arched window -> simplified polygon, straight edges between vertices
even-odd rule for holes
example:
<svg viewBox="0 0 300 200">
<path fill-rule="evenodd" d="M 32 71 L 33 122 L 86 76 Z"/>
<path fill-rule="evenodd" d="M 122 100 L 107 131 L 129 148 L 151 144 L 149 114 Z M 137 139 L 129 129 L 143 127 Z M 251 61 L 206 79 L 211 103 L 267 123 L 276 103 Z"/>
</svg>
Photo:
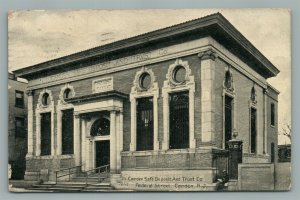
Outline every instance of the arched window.
<svg viewBox="0 0 300 200">
<path fill-rule="evenodd" d="M 44 93 L 42 97 L 42 104 L 45 106 L 49 105 L 50 102 L 49 98 L 49 94 L 48 93 Z"/>
<path fill-rule="evenodd" d="M 94 122 L 91 128 L 91 133 L 90 131 L 91 136 L 103 136 L 110 135 L 110 121 L 106 118 L 103 117 L 99 119 Z"/>
<path fill-rule="evenodd" d="M 185 80 L 186 74 L 186 70 L 183 66 L 179 65 L 177 66 L 176 66 L 173 72 L 173 80 L 177 83 L 183 83 Z"/>
<path fill-rule="evenodd" d="M 254 102 L 256 99 L 256 92 L 254 87 L 252 87 L 251 92 L 251 100 Z"/>
<path fill-rule="evenodd" d="M 228 71 L 226 71 L 225 76 L 225 83 L 224 84 L 227 89 L 231 89 L 232 87 L 232 77 L 230 72 Z"/>
<path fill-rule="evenodd" d="M 140 76 L 140 87 L 143 89 L 148 90 L 150 88 L 151 84 L 151 77 L 149 73 L 146 72 L 144 73 Z"/>
<path fill-rule="evenodd" d="M 71 97 L 71 89 L 70 88 L 66 88 L 64 92 L 63 97 L 65 99 L 67 99 Z"/>
</svg>

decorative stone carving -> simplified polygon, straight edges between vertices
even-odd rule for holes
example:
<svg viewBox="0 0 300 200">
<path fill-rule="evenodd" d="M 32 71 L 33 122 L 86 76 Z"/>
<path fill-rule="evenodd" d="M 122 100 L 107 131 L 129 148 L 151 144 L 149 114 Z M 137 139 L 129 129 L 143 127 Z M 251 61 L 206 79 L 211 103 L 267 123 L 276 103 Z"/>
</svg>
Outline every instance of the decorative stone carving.
<svg viewBox="0 0 300 200">
<path fill-rule="evenodd" d="M 250 99 L 251 103 L 256 105 L 257 103 L 257 96 L 255 87 L 255 83 L 254 83 L 252 88 L 251 89 Z"/>
<path fill-rule="evenodd" d="M 154 130 L 153 137 L 153 146 L 154 150 L 158 150 L 159 148 L 158 133 L 158 103 L 159 91 L 158 84 L 156 81 L 156 79 L 152 70 L 145 67 L 144 66 L 141 70 L 136 73 L 131 90 L 130 96 L 131 106 L 131 138 L 130 151 L 136 151 L 136 128 L 137 124 L 136 119 L 136 109 L 137 103 L 136 99 L 138 98 L 145 97 L 153 97 L 153 117 L 154 122 L 153 126 L 154 126 L 153 132 Z M 144 73 L 150 74 L 151 80 L 150 84 L 148 88 L 142 88 L 140 82 L 141 78 Z"/>
<path fill-rule="evenodd" d="M 64 86 L 64 87 L 61 88 L 59 96 L 58 104 L 67 104 L 65 101 L 64 97 L 64 93 L 66 89 L 70 89 L 71 95 L 71 97 L 74 97 L 75 95 L 75 91 L 73 86 L 68 83 L 67 82 Z"/>
<path fill-rule="evenodd" d="M 201 52 L 198 54 L 198 57 L 203 60 L 207 59 L 211 59 L 214 60 L 218 57 L 217 53 L 213 50 L 212 49 L 208 49 L 208 50 Z"/>
<path fill-rule="evenodd" d="M 27 97 L 28 96 L 33 96 L 34 95 L 34 91 L 32 90 L 26 90 Z"/>
<path fill-rule="evenodd" d="M 236 130 L 236 108 L 235 110 L 236 101 L 235 96 L 236 96 L 235 92 L 235 88 L 231 66 L 228 64 L 229 65 L 225 67 L 225 71 L 223 83 L 223 119 L 225 119 L 225 97 L 228 96 L 232 98 L 232 107 L 233 111 L 232 116 L 232 130 Z M 225 128 L 223 128 L 223 141 L 222 143 L 224 149 L 225 147 L 225 142 L 226 144 L 225 137 Z M 225 127 L 225 120 L 223 120 L 223 127 Z"/>
<path fill-rule="evenodd" d="M 47 89 L 43 89 L 43 91 L 41 91 L 39 95 L 37 107 L 41 109 L 53 106 L 54 104 L 52 93 L 51 91 Z M 48 105 L 44 105 L 42 101 L 44 93 L 45 94 L 48 93 L 50 102 L 49 103 Z"/>
<path fill-rule="evenodd" d="M 41 152 L 41 114 L 44 113 L 48 112 L 51 113 L 51 155 L 47 155 L 49 156 L 53 156 L 55 154 L 54 139 L 54 124 L 55 112 L 55 108 L 53 96 L 51 91 L 45 88 L 40 92 L 37 105 L 37 109 L 35 111 L 35 115 L 36 119 L 35 120 L 36 124 L 35 147 L 35 154 L 36 156 L 40 156 Z M 44 105 L 42 101 L 43 101 L 43 98 L 44 94 L 48 94 L 49 102 L 47 105 Z"/>
<path fill-rule="evenodd" d="M 194 127 L 194 102 L 195 84 L 194 77 L 191 72 L 191 70 L 189 66 L 187 61 L 183 61 L 180 59 L 176 59 L 175 63 L 169 66 L 168 72 L 166 76 L 166 80 L 164 81 L 164 85 L 162 89 L 163 103 L 163 109 L 164 133 L 162 146 L 163 150 L 168 150 L 169 148 L 169 97 L 169 93 L 173 92 L 188 91 L 189 93 L 189 135 L 190 133 L 189 142 L 189 148 L 195 148 L 196 144 L 195 140 Z M 173 75 L 175 70 L 177 66 L 181 66 L 185 68 L 186 72 L 185 79 L 185 81 L 179 83 L 174 80 L 174 76 Z"/>
<path fill-rule="evenodd" d="M 131 93 L 145 93 L 149 92 L 150 93 L 154 90 L 156 89 L 157 83 L 155 83 L 155 77 L 153 72 L 152 69 L 149 69 L 145 67 L 144 66 L 141 70 L 136 73 L 133 83 L 133 86 L 131 90 Z M 141 84 L 141 79 L 143 74 L 145 74 L 145 73 L 149 74 L 151 78 L 150 86 L 147 89 L 142 87 Z"/>
<path fill-rule="evenodd" d="M 231 93 L 232 95 L 235 89 L 234 83 L 233 81 L 233 77 L 231 69 L 231 67 L 229 64 L 225 69 L 224 81 L 223 82 L 223 87 L 226 91 L 227 92 Z"/>
<path fill-rule="evenodd" d="M 176 59 L 175 63 L 169 66 L 168 73 L 167 72 L 166 79 L 167 79 L 165 83 L 163 84 L 165 84 L 172 88 L 177 88 L 188 85 L 189 83 L 194 81 L 193 77 L 191 74 L 191 70 L 189 66 L 187 61 L 183 61 L 180 59 Z M 174 78 L 174 74 L 176 69 L 179 65 L 180 66 L 184 68 L 186 72 L 185 75 L 185 80 L 181 82 L 177 82 Z"/>
<path fill-rule="evenodd" d="M 92 89 L 93 93 L 98 93 L 110 91 L 114 89 L 113 86 L 113 77 L 108 77 L 99 79 L 93 81 Z"/>
</svg>

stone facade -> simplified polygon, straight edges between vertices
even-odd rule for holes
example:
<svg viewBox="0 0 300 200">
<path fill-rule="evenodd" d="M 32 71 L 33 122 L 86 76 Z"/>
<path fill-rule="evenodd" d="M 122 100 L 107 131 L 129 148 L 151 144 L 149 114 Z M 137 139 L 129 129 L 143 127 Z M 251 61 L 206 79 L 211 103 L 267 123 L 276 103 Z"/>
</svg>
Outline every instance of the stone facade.
<svg viewBox="0 0 300 200">
<path fill-rule="evenodd" d="M 62 168 L 79 166 L 83 172 L 96 167 L 96 143 L 106 140 L 110 140 L 110 170 L 112 175 L 112 181 L 116 188 L 132 188 L 145 190 L 147 186 L 143 185 L 139 188 L 135 183 L 144 175 L 151 174 L 156 177 L 163 177 L 169 172 L 175 181 L 185 177 L 192 186 L 193 190 L 213 190 L 217 188 L 216 178 L 221 171 L 227 170 L 225 142 L 224 102 L 225 95 L 230 95 L 233 99 L 233 106 L 232 129 L 239 134 L 235 137 L 243 141 L 244 163 L 270 163 L 271 143 L 277 144 L 277 111 L 276 115 L 276 125 L 269 127 L 270 105 L 272 101 L 277 109 L 277 91 L 269 86 L 266 79 L 276 75 L 279 71 L 265 58 L 257 51 L 246 59 L 245 54 L 249 55 L 250 50 L 243 47 L 245 42 L 252 48 L 245 40 L 240 41 L 237 37 L 241 37 L 240 33 L 236 32 L 229 34 L 234 43 L 228 44 L 223 37 L 224 33 L 219 29 L 221 36 L 217 36 L 212 33 L 209 25 L 202 24 L 206 19 L 197 20 L 178 25 L 178 29 L 166 28 L 174 31 L 171 41 L 165 29 L 158 30 L 160 39 L 151 43 L 145 42 L 139 36 L 120 42 L 120 49 L 116 50 L 114 44 L 106 46 L 108 50 L 90 50 L 90 55 L 98 59 L 90 59 L 88 54 L 76 54 L 61 58 L 60 63 L 56 60 L 41 64 L 32 68 L 17 70 L 18 75 L 29 79 L 29 85 L 30 95 L 28 101 L 28 149 L 26 174 L 32 178 L 33 174 L 45 169 L 49 170 L 50 179 L 54 179 L 53 172 Z M 188 148 L 182 149 L 170 149 L 170 114 L 169 96 L 174 92 L 187 91 L 189 98 L 189 117 L 188 126 L 189 135 Z M 136 146 L 137 136 L 136 108 L 138 99 L 144 97 L 153 97 L 153 149 L 145 151 L 138 151 Z M 61 155 L 61 112 L 65 109 L 74 109 L 74 154 L 68 155 Z M 46 156 L 40 156 L 41 143 L 40 115 L 45 112 L 51 112 L 51 154 Z M 110 120 L 110 135 L 91 137 L 92 125 L 102 116 Z M 250 153 L 250 111 L 253 106 L 256 110 L 257 116 L 255 153 Z M 184 81 L 180 83 L 174 81 L 174 72 L 178 66 L 183 67 L 185 71 Z M 206 18 L 213 24 L 227 23 L 228 29 L 232 28 L 219 13 Z M 149 74 L 151 79 L 149 88 L 140 88 L 140 76 L 145 72 Z M 42 98 L 45 93 L 50 95 L 50 102 L 46 107 L 42 103 Z M 61 96 L 68 87 L 71 91 L 71 98 L 64 100 Z M 169 186 L 160 185 L 162 190 L 178 190 L 176 184 Z M 225 87 L 225 80 L 226 74 L 230 75 L 230 87 Z M 183 28 L 197 22 L 198 24 L 192 31 Z M 124 44 L 133 44 L 140 48 L 129 48 Z M 189 36 L 180 33 L 190 31 L 194 33 Z M 160 183 L 167 184 L 171 183 L 166 178 Z M 199 30 L 206 30 L 209 34 L 202 34 Z M 236 47 L 243 49 L 239 53 L 235 51 Z M 147 37 L 156 40 L 149 32 Z M 135 178 L 132 183 L 128 177 Z M 195 178 L 195 173 L 202 177 Z M 183 186 L 180 190 L 188 189 Z M 47 68 L 53 66 L 53 70 Z"/>
</svg>

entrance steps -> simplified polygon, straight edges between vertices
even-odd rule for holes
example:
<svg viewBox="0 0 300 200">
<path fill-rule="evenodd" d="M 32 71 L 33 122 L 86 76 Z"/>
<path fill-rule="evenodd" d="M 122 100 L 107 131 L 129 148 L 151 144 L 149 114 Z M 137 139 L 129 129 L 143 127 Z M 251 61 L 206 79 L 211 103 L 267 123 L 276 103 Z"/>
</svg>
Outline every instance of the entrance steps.
<svg viewBox="0 0 300 200">
<path fill-rule="evenodd" d="M 87 179 L 85 174 L 80 174 L 77 176 L 72 178 L 72 181 L 75 182 L 82 182 L 86 183 L 87 181 L 88 185 L 90 183 L 96 184 L 94 183 L 109 183 L 110 181 L 110 176 L 105 173 L 101 174 L 97 174 L 89 175 Z"/>
<path fill-rule="evenodd" d="M 74 177 L 69 181 L 60 181 L 56 183 L 54 182 L 47 182 L 39 184 L 35 184 L 30 188 L 27 189 L 48 192 L 109 192 L 114 190 L 110 183 L 110 178 L 104 175 L 99 177 L 99 175 L 97 176 L 89 176 L 87 181 L 85 176 L 80 176 Z"/>
</svg>

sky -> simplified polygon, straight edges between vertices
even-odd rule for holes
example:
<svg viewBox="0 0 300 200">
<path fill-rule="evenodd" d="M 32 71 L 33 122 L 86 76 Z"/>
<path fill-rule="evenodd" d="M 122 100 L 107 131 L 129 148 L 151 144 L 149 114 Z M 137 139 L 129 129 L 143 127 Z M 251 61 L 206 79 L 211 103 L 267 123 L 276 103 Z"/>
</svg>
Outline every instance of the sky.
<svg viewBox="0 0 300 200">
<path fill-rule="evenodd" d="M 279 119 L 279 133 L 286 124 L 291 124 L 291 32 L 290 11 L 286 9 L 206 9 L 166 10 L 160 9 L 158 10 L 47 10 L 35 10 L 11 11 L 8 15 L 8 51 L 9 71 L 29 66 L 98 46 L 140 34 L 173 25 L 219 12 L 225 17 L 263 54 L 280 70 L 279 76 L 267 80 L 270 84 L 280 91 L 278 111 Z M 285 137 L 279 136 L 279 143 L 288 143 L 289 141 Z"/>
</svg>

